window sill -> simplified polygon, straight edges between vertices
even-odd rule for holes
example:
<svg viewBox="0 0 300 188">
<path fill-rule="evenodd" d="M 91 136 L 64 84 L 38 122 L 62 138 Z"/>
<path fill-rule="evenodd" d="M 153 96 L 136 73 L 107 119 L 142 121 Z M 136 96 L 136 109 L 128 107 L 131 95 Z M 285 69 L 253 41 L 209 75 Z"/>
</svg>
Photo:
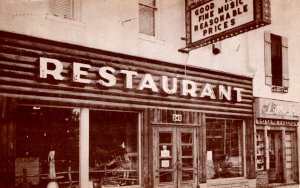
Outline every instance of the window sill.
<svg viewBox="0 0 300 188">
<path fill-rule="evenodd" d="M 84 27 L 85 25 L 84 23 L 74 20 L 67 19 L 56 16 L 49 14 L 47 14 L 45 18 L 51 20 L 60 22 L 65 23 L 66 23 L 77 26 Z"/>
<path fill-rule="evenodd" d="M 139 37 L 137 37 L 141 40 L 147 41 L 160 44 L 164 44 L 164 41 L 158 38 L 158 36 L 152 36 L 140 33 L 139 32 Z"/>
</svg>

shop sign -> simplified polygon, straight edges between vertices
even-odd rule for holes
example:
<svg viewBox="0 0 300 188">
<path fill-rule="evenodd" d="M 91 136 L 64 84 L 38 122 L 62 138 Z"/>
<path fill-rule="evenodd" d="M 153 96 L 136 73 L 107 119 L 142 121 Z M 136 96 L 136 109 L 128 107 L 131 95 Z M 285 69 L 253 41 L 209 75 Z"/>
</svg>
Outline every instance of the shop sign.
<svg viewBox="0 0 300 188">
<path fill-rule="evenodd" d="M 109 66 L 104 66 L 102 67 L 96 67 L 97 71 L 97 77 L 96 84 L 106 88 L 111 88 L 117 85 L 117 77 L 121 77 L 125 79 L 123 88 L 143 91 L 144 90 L 149 90 L 154 93 L 158 93 L 162 92 L 168 95 L 177 95 L 195 98 L 204 98 L 212 100 L 225 100 L 235 102 L 242 102 L 242 93 L 245 89 L 236 87 L 220 85 L 213 85 L 210 83 L 200 83 L 187 79 L 180 79 L 176 77 L 172 77 L 170 78 L 164 75 L 160 76 L 159 84 L 154 81 L 154 77 L 148 73 L 139 74 L 137 71 L 123 69 L 121 70 L 117 70 Z M 64 70 L 63 64 L 59 60 L 41 57 L 39 59 L 40 66 L 39 71 L 39 78 L 44 79 L 51 77 L 55 80 L 60 81 L 65 80 L 62 74 Z M 73 83 L 88 84 L 92 83 L 95 80 L 89 79 L 90 69 L 95 68 L 88 64 L 73 62 L 70 68 Z M 134 85 L 137 80 L 138 84 Z M 180 117 L 176 117 L 177 121 Z"/>
<path fill-rule="evenodd" d="M 288 93 L 288 87 L 276 86 L 272 86 L 272 92 L 281 93 Z"/>
<path fill-rule="evenodd" d="M 285 125 L 297 126 L 297 122 L 299 121 L 292 120 L 288 120 L 274 119 L 258 118 L 256 118 L 256 124 L 260 124 L 267 125 L 265 124 L 272 125 L 280 125 L 287 126 Z"/>
<path fill-rule="evenodd" d="M 187 46 L 180 51 L 187 51 L 213 43 L 223 39 L 235 36 L 271 23 L 270 18 L 270 5 L 269 0 L 186 0 L 186 34 Z"/>
<path fill-rule="evenodd" d="M 274 119 L 297 120 L 300 115 L 300 107 L 299 103 L 293 102 L 275 100 L 262 98 L 256 98 L 255 101 L 255 108 L 256 117 L 259 118 Z"/>
</svg>

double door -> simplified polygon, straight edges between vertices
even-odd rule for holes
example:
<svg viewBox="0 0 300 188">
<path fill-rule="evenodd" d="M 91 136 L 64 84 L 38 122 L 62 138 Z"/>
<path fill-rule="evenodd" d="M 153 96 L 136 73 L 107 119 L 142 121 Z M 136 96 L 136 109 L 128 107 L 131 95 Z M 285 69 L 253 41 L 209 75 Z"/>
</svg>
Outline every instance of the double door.
<svg viewBox="0 0 300 188">
<path fill-rule="evenodd" d="M 155 187 L 171 188 L 178 187 L 190 187 L 196 187 L 197 183 L 198 176 L 197 159 L 198 155 L 197 140 L 196 127 L 154 127 L 153 136 L 153 145 L 154 181 Z"/>
</svg>

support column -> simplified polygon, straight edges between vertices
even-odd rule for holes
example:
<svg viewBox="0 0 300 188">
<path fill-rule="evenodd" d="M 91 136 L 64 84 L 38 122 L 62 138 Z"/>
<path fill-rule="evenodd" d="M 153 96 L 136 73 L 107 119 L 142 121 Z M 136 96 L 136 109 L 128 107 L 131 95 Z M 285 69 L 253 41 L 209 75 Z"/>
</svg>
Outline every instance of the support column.
<svg viewBox="0 0 300 188">
<path fill-rule="evenodd" d="M 89 109 L 87 108 L 82 108 L 80 111 L 80 119 L 79 126 L 80 134 L 79 132 L 80 137 L 79 140 L 79 182 L 80 188 L 85 188 L 89 186 Z"/>
</svg>

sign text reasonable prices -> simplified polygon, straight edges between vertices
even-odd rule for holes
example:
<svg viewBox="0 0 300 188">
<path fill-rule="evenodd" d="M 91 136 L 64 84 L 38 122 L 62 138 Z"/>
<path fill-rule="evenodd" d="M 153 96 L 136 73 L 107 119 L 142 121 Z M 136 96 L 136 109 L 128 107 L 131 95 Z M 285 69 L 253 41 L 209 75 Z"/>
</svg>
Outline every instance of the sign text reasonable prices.
<svg viewBox="0 0 300 188">
<path fill-rule="evenodd" d="M 218 34 L 222 32 L 245 24 L 254 20 L 253 0 L 214 0 L 216 1 L 211 1 L 207 3 L 194 8 L 191 11 L 191 42 L 195 42 L 214 35 Z"/>
<path fill-rule="evenodd" d="M 261 27 L 271 24 L 271 11 L 270 0 L 186 0 L 185 12 L 186 14 L 186 46 L 178 50 L 185 53 L 192 50 L 224 40 Z"/>
</svg>

